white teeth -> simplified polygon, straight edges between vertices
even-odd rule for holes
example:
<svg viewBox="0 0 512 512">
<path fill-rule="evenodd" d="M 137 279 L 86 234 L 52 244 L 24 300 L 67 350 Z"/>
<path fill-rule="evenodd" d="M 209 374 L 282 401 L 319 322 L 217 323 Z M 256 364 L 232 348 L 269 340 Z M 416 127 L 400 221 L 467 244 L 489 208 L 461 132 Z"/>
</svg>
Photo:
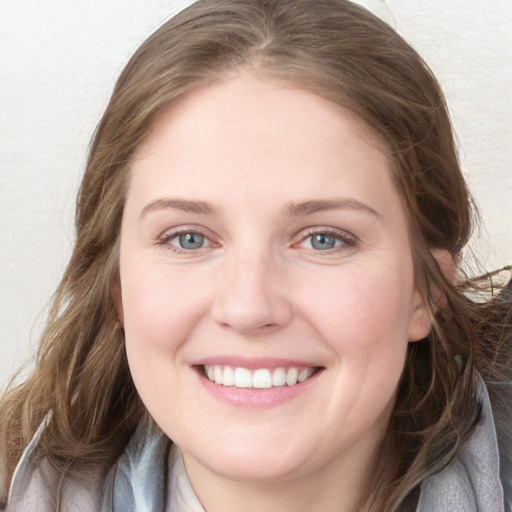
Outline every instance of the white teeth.
<svg viewBox="0 0 512 512">
<path fill-rule="evenodd" d="M 311 377 L 314 371 L 313 368 L 305 368 L 300 371 L 298 375 L 298 382 L 302 382 L 306 380 L 310 377 Z"/>
<path fill-rule="evenodd" d="M 277 387 L 280 386 L 284 386 L 286 383 L 286 373 L 284 368 L 277 368 L 273 371 L 272 378 L 272 385 Z"/>
<path fill-rule="evenodd" d="M 286 378 L 286 382 L 288 386 L 292 386 L 296 384 L 297 383 L 298 373 L 298 369 L 296 368 L 291 368 L 287 371 Z"/>
<path fill-rule="evenodd" d="M 233 368 L 226 366 L 224 368 L 222 385 L 227 386 L 233 386 L 235 385 L 235 381 L 234 372 Z"/>
<path fill-rule="evenodd" d="M 243 368 L 237 367 L 234 372 L 234 383 L 235 387 L 242 388 L 248 388 L 252 387 L 252 375 L 250 370 Z"/>
<path fill-rule="evenodd" d="M 272 387 L 272 376 L 270 370 L 266 369 L 259 369 L 254 372 L 252 384 L 254 388 L 268 388 Z"/>
<path fill-rule="evenodd" d="M 238 388 L 248 388 L 267 389 L 272 387 L 291 386 L 304 381 L 311 377 L 315 371 L 313 367 L 302 368 L 296 367 L 292 367 L 286 368 L 280 367 L 272 369 L 261 368 L 254 371 L 241 367 L 235 367 L 219 365 L 205 365 L 204 370 L 205 376 L 212 382 L 218 385 L 229 386 L 234 386 Z"/>
<path fill-rule="evenodd" d="M 222 368 L 221 368 L 218 366 L 214 366 L 214 380 L 216 384 L 222 384 L 223 380 L 223 375 Z"/>
</svg>

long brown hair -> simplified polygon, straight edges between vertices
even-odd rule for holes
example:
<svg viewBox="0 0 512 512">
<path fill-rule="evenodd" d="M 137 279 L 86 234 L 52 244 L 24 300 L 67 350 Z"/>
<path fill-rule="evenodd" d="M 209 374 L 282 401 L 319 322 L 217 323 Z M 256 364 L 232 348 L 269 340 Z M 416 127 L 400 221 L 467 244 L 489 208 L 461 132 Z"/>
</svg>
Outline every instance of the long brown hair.
<svg viewBox="0 0 512 512">
<path fill-rule="evenodd" d="M 454 456 L 458 447 L 470 435 L 480 416 L 474 375 L 477 370 L 487 379 L 501 383 L 508 352 L 504 346 L 506 335 L 495 335 L 496 314 L 489 322 L 491 308 L 468 300 L 461 283 L 455 285 L 444 275 L 430 250 L 446 249 L 457 262 L 473 228 L 473 206 L 457 158 L 449 116 L 440 87 L 424 61 L 394 30 L 364 9 L 345 0 L 200 0 L 163 25 L 139 48 L 119 77 L 110 102 L 94 136 L 77 204 L 75 245 L 71 260 L 56 293 L 37 356 L 36 367 L 27 380 L 7 391 L 2 399 L 0 421 L 0 460 L 5 461 L 8 483 L 23 450 L 42 421 L 51 411 L 51 417 L 40 441 L 44 455 L 62 476 L 78 473 L 79 465 L 96 463 L 107 469 L 118 459 L 138 423 L 147 414 L 131 379 L 112 297 L 118 278 L 118 240 L 132 154 L 147 136 L 161 110 L 185 93 L 239 68 L 248 68 L 259 76 L 285 80 L 327 98 L 355 112 L 381 137 L 394 163 L 395 181 L 409 219 L 417 285 L 432 313 L 433 327 L 428 339 L 410 345 L 394 413 L 382 449 L 382 467 L 376 471 L 371 498 L 379 511 L 404 510 L 413 500 L 420 481 L 444 467 Z M 434 289 L 442 293 L 442 304 L 435 304 Z"/>
</svg>

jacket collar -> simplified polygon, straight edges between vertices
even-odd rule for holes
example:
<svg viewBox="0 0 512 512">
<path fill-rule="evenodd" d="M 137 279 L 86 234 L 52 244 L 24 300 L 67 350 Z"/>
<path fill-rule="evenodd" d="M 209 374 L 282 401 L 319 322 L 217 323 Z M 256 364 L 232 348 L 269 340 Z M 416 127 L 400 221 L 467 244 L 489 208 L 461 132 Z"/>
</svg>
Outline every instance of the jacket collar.
<svg viewBox="0 0 512 512">
<path fill-rule="evenodd" d="M 482 415 L 481 420 L 469 440 L 461 446 L 454 460 L 442 471 L 428 478 L 422 483 L 417 512 L 440 512 L 453 510 L 487 512 L 505 512 L 503 490 L 500 478 L 500 464 L 496 434 L 491 406 L 488 393 L 482 378 L 478 376 L 478 397 L 482 404 Z"/>
</svg>

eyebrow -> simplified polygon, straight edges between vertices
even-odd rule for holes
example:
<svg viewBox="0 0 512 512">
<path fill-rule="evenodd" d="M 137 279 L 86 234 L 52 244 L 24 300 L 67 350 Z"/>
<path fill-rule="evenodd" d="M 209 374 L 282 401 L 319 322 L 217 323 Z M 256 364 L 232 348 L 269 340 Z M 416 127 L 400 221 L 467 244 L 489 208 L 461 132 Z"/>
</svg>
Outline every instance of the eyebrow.
<svg viewBox="0 0 512 512">
<path fill-rule="evenodd" d="M 368 205 L 355 199 L 347 198 L 334 198 L 336 199 L 316 200 L 309 200 L 297 203 L 291 202 L 285 207 L 284 214 L 287 216 L 297 217 L 330 210 L 342 210 L 346 209 L 365 212 L 380 218 L 381 214 Z M 161 198 L 151 202 L 144 207 L 141 213 L 141 217 L 153 211 L 171 208 L 198 214 L 209 215 L 216 213 L 216 209 L 209 203 L 204 201 L 197 201 L 174 198 Z"/>
<path fill-rule="evenodd" d="M 214 214 L 215 210 L 209 203 L 202 201 L 194 201 L 175 198 L 162 198 L 151 202 L 145 206 L 141 212 L 141 218 L 152 211 L 171 208 L 193 213 L 208 215 Z"/>
<path fill-rule="evenodd" d="M 379 218 L 383 216 L 368 205 L 355 199 L 347 198 L 334 198 L 336 199 L 316 200 L 310 200 L 298 203 L 291 203 L 285 208 L 285 213 L 290 216 L 300 216 L 328 210 L 341 210 L 345 209 L 365 212 L 377 217 Z"/>
</svg>

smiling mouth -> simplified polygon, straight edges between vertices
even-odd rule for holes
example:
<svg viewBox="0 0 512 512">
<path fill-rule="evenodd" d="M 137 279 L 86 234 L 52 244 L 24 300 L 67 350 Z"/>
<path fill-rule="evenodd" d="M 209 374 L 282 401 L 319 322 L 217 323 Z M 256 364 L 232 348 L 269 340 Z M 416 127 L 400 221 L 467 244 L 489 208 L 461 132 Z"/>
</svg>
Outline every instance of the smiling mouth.
<svg viewBox="0 0 512 512">
<path fill-rule="evenodd" d="M 287 386 L 294 386 L 307 380 L 313 376 L 320 368 L 316 367 L 292 367 L 264 368 L 253 370 L 241 367 L 236 367 L 225 365 L 204 365 L 202 372 L 203 376 L 216 385 L 240 388 L 265 389 Z"/>
</svg>

